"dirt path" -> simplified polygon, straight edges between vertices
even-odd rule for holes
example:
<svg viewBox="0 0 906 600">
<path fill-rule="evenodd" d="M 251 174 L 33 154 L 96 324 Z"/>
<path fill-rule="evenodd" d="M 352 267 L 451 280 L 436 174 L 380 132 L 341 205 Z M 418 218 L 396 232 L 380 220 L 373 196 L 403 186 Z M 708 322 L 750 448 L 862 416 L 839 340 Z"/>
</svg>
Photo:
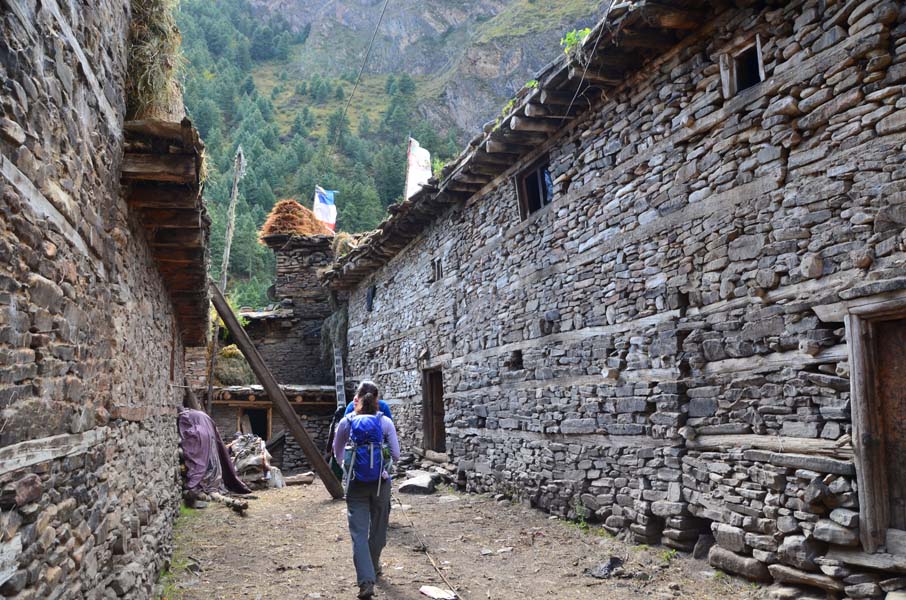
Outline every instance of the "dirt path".
<svg viewBox="0 0 906 600">
<path fill-rule="evenodd" d="M 383 556 L 384 578 L 378 583 L 376 599 L 425 600 L 418 590 L 423 585 L 446 587 L 422 549 L 426 548 L 463 600 L 486 600 L 512 598 L 600 599 L 637 598 L 755 599 L 761 593 L 755 585 L 714 572 L 706 563 L 677 555 L 664 548 L 632 547 L 594 529 L 586 530 L 533 509 L 484 496 L 463 494 L 444 489 L 431 496 L 394 495 L 388 544 Z M 172 573 L 165 579 L 167 600 L 257 599 L 354 599 L 357 592 L 343 502 L 332 501 L 317 481 L 314 485 L 259 492 L 246 517 L 241 517 L 220 506 L 185 513 L 178 523 Z M 623 576 L 603 580 L 592 578 L 583 572 L 606 561 L 613 555 L 625 560 Z"/>
</svg>

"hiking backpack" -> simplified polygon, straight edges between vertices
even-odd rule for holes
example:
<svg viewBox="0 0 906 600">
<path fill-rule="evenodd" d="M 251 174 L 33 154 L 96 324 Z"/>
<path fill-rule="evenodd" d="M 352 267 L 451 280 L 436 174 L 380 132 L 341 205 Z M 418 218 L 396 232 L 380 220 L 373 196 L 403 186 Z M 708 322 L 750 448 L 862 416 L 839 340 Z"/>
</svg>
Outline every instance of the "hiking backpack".
<svg viewBox="0 0 906 600">
<path fill-rule="evenodd" d="M 347 485 L 349 480 L 354 480 L 362 482 L 372 482 L 379 481 L 384 470 L 382 413 L 379 412 L 375 415 L 356 415 L 350 419 L 350 433 L 349 438 L 350 444 L 347 448 L 347 458 L 345 462 Z"/>
</svg>

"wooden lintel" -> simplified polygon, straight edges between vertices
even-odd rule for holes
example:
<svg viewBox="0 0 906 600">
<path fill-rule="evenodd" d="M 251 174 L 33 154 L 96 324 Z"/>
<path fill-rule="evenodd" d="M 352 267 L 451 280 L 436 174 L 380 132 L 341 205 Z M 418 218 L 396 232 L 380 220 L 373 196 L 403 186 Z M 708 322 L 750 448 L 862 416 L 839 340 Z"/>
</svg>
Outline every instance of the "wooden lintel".
<svg viewBox="0 0 906 600">
<path fill-rule="evenodd" d="M 126 153 L 124 156 L 121 174 L 123 180 L 167 182 L 173 183 L 194 184 L 198 182 L 195 156 L 191 154 L 148 154 Z"/>
<path fill-rule="evenodd" d="M 562 123 L 558 120 L 550 120 L 538 118 L 531 118 L 519 117 L 513 116 L 510 122 L 510 127 L 515 131 L 541 132 L 548 133 L 553 133 L 560 129 Z"/>
</svg>

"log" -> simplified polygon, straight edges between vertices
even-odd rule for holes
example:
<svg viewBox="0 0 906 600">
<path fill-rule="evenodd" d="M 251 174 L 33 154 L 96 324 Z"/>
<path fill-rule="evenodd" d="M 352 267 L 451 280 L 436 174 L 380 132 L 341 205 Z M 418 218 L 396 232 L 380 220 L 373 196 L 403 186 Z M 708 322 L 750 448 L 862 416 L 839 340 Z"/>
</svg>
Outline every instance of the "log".
<svg viewBox="0 0 906 600">
<path fill-rule="evenodd" d="M 150 236 L 149 243 L 154 246 L 204 247 L 205 240 L 204 231 L 201 229 L 170 229 L 166 228 L 160 229 L 156 228 L 153 224 L 145 223 L 145 229 L 150 232 Z"/>
<path fill-rule="evenodd" d="M 187 154 L 147 154 L 125 153 L 121 173 L 121 179 L 136 181 L 148 181 L 193 184 L 198 184 L 195 156 Z"/>
<path fill-rule="evenodd" d="M 217 287 L 211 281 L 209 285 L 215 308 L 267 394 L 278 410 L 285 423 L 287 428 L 299 444 L 313 468 L 333 498 L 338 500 L 344 496 L 343 488 L 309 436 L 297 414 L 290 404 L 284 392 L 275 379 Z"/>
<path fill-rule="evenodd" d="M 575 80 L 580 80 L 591 84 L 605 86 L 614 86 L 618 85 L 622 82 L 622 78 L 613 73 L 605 72 L 592 68 L 585 69 L 574 66 L 569 68 L 569 78 Z"/>
<path fill-rule="evenodd" d="M 742 434 L 738 435 L 702 435 L 693 440 L 687 440 L 687 448 L 699 450 L 723 450 L 745 448 L 768 450 L 775 452 L 786 452 L 800 454 L 815 454 L 847 460 L 853 457 L 852 446 L 848 443 L 839 446 L 835 441 L 820 439 L 784 437 L 752 434 Z"/>
<path fill-rule="evenodd" d="M 562 123 L 558 120 L 535 119 L 513 116 L 510 122 L 510 127 L 515 131 L 525 131 L 551 133 L 558 131 L 562 127 Z"/>
<path fill-rule="evenodd" d="M 519 155 L 524 152 L 528 151 L 528 147 L 497 141 L 490 138 L 485 144 L 486 153 L 495 154 L 512 154 Z"/>
<path fill-rule="evenodd" d="M 576 93 L 572 91 L 546 90 L 546 89 L 542 91 L 540 98 L 541 103 L 545 105 L 566 106 L 574 104 L 582 99 L 582 92 Z"/>
</svg>

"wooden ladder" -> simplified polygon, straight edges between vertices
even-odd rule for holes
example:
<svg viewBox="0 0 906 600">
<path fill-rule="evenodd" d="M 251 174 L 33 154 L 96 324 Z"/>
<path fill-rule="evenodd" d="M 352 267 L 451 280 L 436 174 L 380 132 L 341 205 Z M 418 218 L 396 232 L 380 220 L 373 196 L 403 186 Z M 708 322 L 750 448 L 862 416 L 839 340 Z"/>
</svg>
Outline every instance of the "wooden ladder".
<svg viewBox="0 0 906 600">
<path fill-rule="evenodd" d="M 342 348 L 334 348 L 334 358 L 335 380 L 337 407 L 345 409 L 347 402 L 346 403 L 345 384 L 345 378 L 342 351 Z"/>
</svg>

